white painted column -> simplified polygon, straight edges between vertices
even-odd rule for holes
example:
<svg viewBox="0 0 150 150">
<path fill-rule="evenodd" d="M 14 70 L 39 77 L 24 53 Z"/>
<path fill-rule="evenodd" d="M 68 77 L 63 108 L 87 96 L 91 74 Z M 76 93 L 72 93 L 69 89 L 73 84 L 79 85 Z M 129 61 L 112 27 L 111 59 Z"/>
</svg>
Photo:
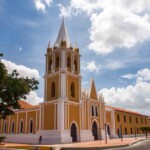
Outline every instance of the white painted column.
<svg viewBox="0 0 150 150">
<path fill-rule="evenodd" d="M 41 124 L 42 120 L 41 118 L 42 112 L 42 106 L 40 104 L 39 116 L 39 130 L 41 130 Z"/>
<path fill-rule="evenodd" d="M 28 112 L 26 112 L 26 116 L 25 125 L 25 134 L 27 134 L 27 126 L 28 126 L 27 122 Z"/>
<path fill-rule="evenodd" d="M 8 133 L 9 135 L 10 127 L 10 116 L 9 114 L 9 118 L 8 127 Z"/>
<path fill-rule="evenodd" d="M 103 118 L 102 109 L 102 103 L 100 103 L 100 127 L 103 128 L 103 124 L 102 123 L 103 121 L 102 116 Z"/>
<path fill-rule="evenodd" d="M 66 76 L 64 72 L 62 75 L 61 73 L 61 99 L 65 99 L 66 97 Z"/>
<path fill-rule="evenodd" d="M 111 123 L 112 129 L 115 135 L 115 118 L 114 114 L 115 116 L 114 111 L 112 111 L 111 114 Z"/>
<path fill-rule="evenodd" d="M 17 117 L 16 130 L 16 134 L 18 134 L 18 114 L 17 112 Z"/>
<path fill-rule="evenodd" d="M 42 107 L 42 131 L 44 128 L 44 104 Z"/>
<path fill-rule="evenodd" d="M 74 54 L 72 54 L 72 56 L 71 61 L 72 59 L 71 64 L 71 69 L 73 74 L 74 72 Z"/>
<path fill-rule="evenodd" d="M 58 114 L 57 119 L 58 117 L 57 124 L 58 130 L 62 131 L 63 129 L 64 131 L 64 99 L 63 101 L 62 99 L 58 101 L 58 105 L 56 106 L 58 106 L 57 113 L 58 111 L 57 116 Z"/>
<path fill-rule="evenodd" d="M 36 109 L 36 126 L 35 133 L 37 133 L 37 116 L 38 114 Z"/>
<path fill-rule="evenodd" d="M 66 59 L 65 52 L 66 51 L 62 50 L 61 55 L 61 70 L 65 70 L 66 68 Z"/>
</svg>

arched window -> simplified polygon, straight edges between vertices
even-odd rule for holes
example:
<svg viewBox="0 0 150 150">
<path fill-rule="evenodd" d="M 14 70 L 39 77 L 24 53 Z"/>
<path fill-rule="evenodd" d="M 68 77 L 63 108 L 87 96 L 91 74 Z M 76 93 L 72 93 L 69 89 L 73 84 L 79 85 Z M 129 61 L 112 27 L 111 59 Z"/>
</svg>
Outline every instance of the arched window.
<svg viewBox="0 0 150 150">
<path fill-rule="evenodd" d="M 59 56 L 57 56 L 56 59 L 56 68 L 59 68 Z"/>
<path fill-rule="evenodd" d="M 67 67 L 70 68 L 71 66 L 71 64 L 70 57 L 67 57 Z"/>
<path fill-rule="evenodd" d="M 14 120 L 12 123 L 12 131 L 11 131 L 13 135 L 14 131 Z"/>
<path fill-rule="evenodd" d="M 23 133 L 23 121 L 21 121 L 20 124 L 20 133 Z"/>
<path fill-rule="evenodd" d="M 30 120 L 30 133 L 33 133 L 33 122 L 34 121 Z"/>
<path fill-rule="evenodd" d="M 72 81 L 71 86 L 71 96 L 74 97 L 75 97 L 75 85 Z"/>
<path fill-rule="evenodd" d="M 51 70 L 52 62 L 52 60 L 49 60 L 48 69 L 49 70 Z"/>
<path fill-rule="evenodd" d="M 7 123 L 5 121 L 4 128 L 4 133 L 8 132 L 7 131 Z"/>
<path fill-rule="evenodd" d="M 51 97 L 55 97 L 55 84 L 56 83 L 52 82 L 51 87 Z"/>
<path fill-rule="evenodd" d="M 95 109 L 95 113 L 97 117 L 98 115 L 98 107 L 96 105 Z"/>
<path fill-rule="evenodd" d="M 92 104 L 92 116 L 94 116 L 94 106 Z"/>
<path fill-rule="evenodd" d="M 75 71 L 77 71 L 77 61 L 76 60 L 74 61 Z"/>
</svg>

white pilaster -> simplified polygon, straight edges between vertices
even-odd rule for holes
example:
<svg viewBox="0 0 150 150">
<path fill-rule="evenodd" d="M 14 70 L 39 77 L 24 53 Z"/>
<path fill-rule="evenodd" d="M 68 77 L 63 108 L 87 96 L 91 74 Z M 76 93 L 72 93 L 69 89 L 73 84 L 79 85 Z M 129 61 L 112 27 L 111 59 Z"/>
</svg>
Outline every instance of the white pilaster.
<svg viewBox="0 0 150 150">
<path fill-rule="evenodd" d="M 61 70 L 65 70 L 66 68 L 66 61 L 65 52 L 64 49 L 61 53 Z"/>
<path fill-rule="evenodd" d="M 63 74 L 61 74 L 61 98 L 64 99 L 66 98 L 66 76 L 63 72 Z"/>
<path fill-rule="evenodd" d="M 58 102 L 58 103 L 57 107 L 58 105 L 57 113 L 58 111 L 57 116 L 58 114 L 57 119 L 58 117 L 57 124 L 58 130 L 63 131 L 64 129 L 64 100 L 60 99 Z"/>
<path fill-rule="evenodd" d="M 16 130 L 16 135 L 18 132 L 18 114 L 20 113 L 17 113 L 17 117 Z"/>
<path fill-rule="evenodd" d="M 74 54 L 72 54 L 72 58 L 71 61 L 72 59 L 71 64 L 71 70 L 73 74 L 74 72 Z"/>
</svg>

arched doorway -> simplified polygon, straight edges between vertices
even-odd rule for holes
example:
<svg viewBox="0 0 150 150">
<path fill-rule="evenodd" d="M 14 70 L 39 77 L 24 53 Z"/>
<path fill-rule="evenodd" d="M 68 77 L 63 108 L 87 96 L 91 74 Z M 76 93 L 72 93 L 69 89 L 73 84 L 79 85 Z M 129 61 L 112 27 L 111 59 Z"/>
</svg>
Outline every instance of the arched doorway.
<svg viewBox="0 0 150 150">
<path fill-rule="evenodd" d="M 107 133 L 111 139 L 110 129 L 110 126 L 111 125 L 107 124 Z"/>
<path fill-rule="evenodd" d="M 94 140 L 98 140 L 98 130 L 97 123 L 94 121 L 92 125 L 92 131 L 94 138 Z"/>
<path fill-rule="evenodd" d="M 71 132 L 72 142 L 77 142 L 77 128 L 74 122 L 71 126 Z"/>
</svg>

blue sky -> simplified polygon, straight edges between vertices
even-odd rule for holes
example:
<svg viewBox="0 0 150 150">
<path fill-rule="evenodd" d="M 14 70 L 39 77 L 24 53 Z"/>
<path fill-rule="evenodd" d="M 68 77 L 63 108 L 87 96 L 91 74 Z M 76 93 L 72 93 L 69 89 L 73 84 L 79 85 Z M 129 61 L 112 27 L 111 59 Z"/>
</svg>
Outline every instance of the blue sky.
<svg viewBox="0 0 150 150">
<path fill-rule="evenodd" d="M 45 71 L 45 55 L 49 39 L 50 40 L 52 47 L 56 39 L 62 20 L 63 15 L 65 18 L 65 23 L 69 32 L 69 36 L 73 46 L 77 43 L 80 50 L 81 58 L 82 88 L 88 91 L 90 84 L 89 82 L 92 76 L 96 84 L 97 92 L 103 93 L 106 103 L 106 104 L 129 109 L 149 115 L 150 111 L 150 53 L 150 8 L 149 10 L 150 1 L 143 0 L 143 2 L 138 1 L 124 0 L 121 3 L 119 0 L 115 0 L 115 3 L 108 0 L 96 0 L 92 1 L 88 0 L 64 0 L 60 1 L 56 0 L 16 0 L 12 2 L 9 0 L 0 0 L 0 52 L 4 53 L 3 61 L 9 70 L 11 70 L 16 67 L 20 70 L 20 74 L 24 74 L 32 77 L 35 76 L 40 82 L 39 89 L 36 96 L 35 92 L 29 99 L 32 104 L 33 103 L 31 98 L 37 98 L 39 102 L 43 96 L 44 88 L 43 76 Z"/>
</svg>

